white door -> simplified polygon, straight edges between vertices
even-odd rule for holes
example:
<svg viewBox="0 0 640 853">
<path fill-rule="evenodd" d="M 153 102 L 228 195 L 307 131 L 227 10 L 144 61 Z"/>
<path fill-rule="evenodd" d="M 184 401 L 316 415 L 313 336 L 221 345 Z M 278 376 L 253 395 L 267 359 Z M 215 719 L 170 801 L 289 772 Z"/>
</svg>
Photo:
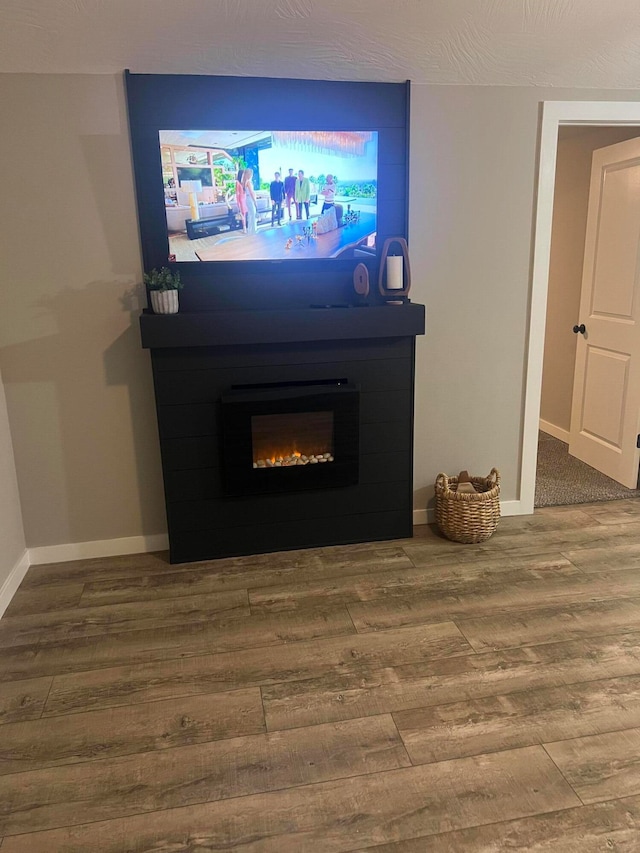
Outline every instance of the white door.
<svg viewBox="0 0 640 853">
<path fill-rule="evenodd" d="M 625 486 L 636 488 L 640 453 L 636 446 L 639 429 L 640 397 L 640 300 L 638 295 L 640 262 L 640 139 L 632 139 L 593 152 L 580 311 L 575 325 L 586 329 L 578 331 L 569 446 L 570 453 Z"/>
</svg>

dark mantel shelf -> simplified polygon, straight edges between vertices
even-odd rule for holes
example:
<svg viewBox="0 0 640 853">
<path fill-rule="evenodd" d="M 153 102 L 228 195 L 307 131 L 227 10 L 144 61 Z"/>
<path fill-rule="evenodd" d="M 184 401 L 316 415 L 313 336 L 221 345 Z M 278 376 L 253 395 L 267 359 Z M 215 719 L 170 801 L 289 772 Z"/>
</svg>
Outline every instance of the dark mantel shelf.
<svg viewBox="0 0 640 853">
<path fill-rule="evenodd" d="M 198 347 L 245 345 L 418 336 L 425 333 L 425 306 L 408 302 L 403 305 L 380 305 L 364 307 L 330 307 L 283 310 L 219 311 L 170 315 L 156 315 L 147 310 L 139 317 L 143 348 Z"/>
</svg>

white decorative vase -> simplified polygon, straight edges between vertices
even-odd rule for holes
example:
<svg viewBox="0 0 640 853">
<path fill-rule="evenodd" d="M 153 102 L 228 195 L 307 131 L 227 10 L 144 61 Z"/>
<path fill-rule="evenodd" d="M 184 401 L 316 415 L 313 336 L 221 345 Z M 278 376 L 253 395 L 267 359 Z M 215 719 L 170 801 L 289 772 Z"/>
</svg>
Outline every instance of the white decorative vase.
<svg viewBox="0 0 640 853">
<path fill-rule="evenodd" d="M 150 290 L 151 305 L 154 313 L 159 314 L 173 314 L 178 313 L 179 308 L 178 291 L 174 289 L 172 290 L 160 291 Z"/>
</svg>

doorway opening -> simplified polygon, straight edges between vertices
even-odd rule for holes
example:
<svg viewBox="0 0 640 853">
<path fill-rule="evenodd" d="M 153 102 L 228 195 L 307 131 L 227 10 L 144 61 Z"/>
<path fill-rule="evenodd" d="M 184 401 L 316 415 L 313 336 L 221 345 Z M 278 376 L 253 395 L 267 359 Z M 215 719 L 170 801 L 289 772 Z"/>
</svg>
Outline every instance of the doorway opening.
<svg viewBox="0 0 640 853">
<path fill-rule="evenodd" d="M 582 139 L 581 144 L 586 145 L 586 136 L 590 133 L 605 135 L 618 133 L 625 138 L 640 135 L 640 103 L 622 102 L 546 102 L 543 106 L 540 152 L 539 175 L 533 267 L 533 281 L 531 301 L 522 460 L 521 503 L 523 512 L 532 512 L 536 501 L 536 473 L 540 435 L 543 370 L 545 359 L 545 333 L 548 299 L 554 299 L 550 286 L 554 202 L 556 187 L 556 166 L 562 156 L 561 144 L 563 132 L 567 138 Z M 562 440 L 563 436 L 554 435 L 550 438 Z"/>
<path fill-rule="evenodd" d="M 625 270 L 612 269 L 606 252 L 619 256 L 622 243 L 630 242 L 634 257 L 630 276 L 635 277 L 636 234 L 614 231 L 615 246 L 611 247 L 611 236 L 604 233 L 599 241 L 597 236 L 611 219 L 601 201 L 617 202 L 613 191 L 603 192 L 603 183 L 625 176 L 619 165 L 640 151 L 640 128 L 633 126 L 560 126 L 558 133 L 541 396 L 540 427 L 537 460 L 535 507 L 565 505 L 636 497 L 638 493 L 608 476 L 608 469 L 588 452 L 580 454 L 579 440 L 571 441 L 571 416 L 580 420 L 581 400 L 574 387 L 574 376 L 581 375 L 590 349 L 590 312 L 583 303 L 595 301 L 582 291 L 590 287 L 584 276 L 598 279 L 598 288 L 614 274 L 624 275 Z M 594 431 L 594 418 L 606 417 L 606 413 L 591 411 L 585 429 Z M 631 219 L 623 201 L 615 204 L 617 211 L 613 216 Z M 606 389 L 596 395 L 598 407 L 606 407 Z M 596 210 L 603 224 L 597 227 L 593 221 Z M 612 307 L 629 314 L 627 307 L 618 304 Z M 611 424 L 599 425 L 601 435 Z M 589 329 L 579 324 L 586 320 Z M 595 264 L 596 253 L 601 261 Z"/>
</svg>

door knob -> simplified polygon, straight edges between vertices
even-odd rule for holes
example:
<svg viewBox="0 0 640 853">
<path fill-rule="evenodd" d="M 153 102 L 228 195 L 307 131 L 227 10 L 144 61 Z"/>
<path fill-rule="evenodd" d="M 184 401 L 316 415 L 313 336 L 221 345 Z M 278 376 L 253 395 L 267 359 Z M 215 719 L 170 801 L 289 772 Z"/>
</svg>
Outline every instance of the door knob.
<svg viewBox="0 0 640 853">
<path fill-rule="evenodd" d="M 586 328 L 584 323 L 582 324 L 573 326 L 573 332 L 576 334 L 580 333 L 584 335 L 586 331 Z"/>
</svg>

